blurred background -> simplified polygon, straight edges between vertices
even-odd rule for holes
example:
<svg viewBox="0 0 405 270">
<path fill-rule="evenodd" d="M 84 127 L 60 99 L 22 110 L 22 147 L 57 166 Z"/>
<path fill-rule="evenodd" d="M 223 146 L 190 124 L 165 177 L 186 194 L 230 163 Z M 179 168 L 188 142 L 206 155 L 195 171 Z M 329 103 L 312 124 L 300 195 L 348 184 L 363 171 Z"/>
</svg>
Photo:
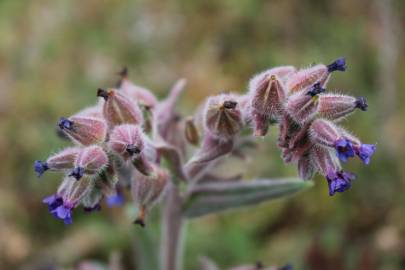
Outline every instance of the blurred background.
<svg viewBox="0 0 405 270">
<path fill-rule="evenodd" d="M 369 166 L 363 166 L 358 160 L 350 163 L 345 167 L 359 176 L 350 191 L 329 198 L 326 181 L 321 177 L 314 178 L 315 186 L 299 195 L 244 210 L 189 221 L 184 269 L 197 269 L 198 256 L 205 255 L 217 262 L 222 268 L 259 261 L 266 265 L 282 265 L 290 263 L 297 269 L 405 269 L 405 125 L 405 77 L 404 34 L 405 20 L 405 1 L 364 0 L 314 1 L 289 0 L 271 1 L 232 0 L 178 1 L 140 0 L 102 1 L 98 0 L 78 1 L 57 0 L 29 1 L 1 0 L 0 7 L 0 269 L 50 269 L 55 266 L 71 269 L 84 261 L 97 261 L 103 265 L 121 260 L 126 269 L 135 269 L 137 264 L 135 256 L 159 239 L 159 221 L 153 221 L 147 230 L 139 230 L 130 223 L 134 217 L 131 206 L 109 209 L 103 205 L 103 211 L 89 216 L 76 210 L 73 225 L 65 226 L 50 215 L 41 201 L 43 197 L 53 193 L 59 183 L 58 174 L 48 174 L 38 181 L 32 169 L 34 160 L 41 159 L 69 144 L 56 136 L 56 121 L 61 116 L 67 116 L 96 101 L 96 88 L 113 86 L 118 78 L 115 73 L 127 65 L 133 81 L 154 91 L 158 97 L 163 97 L 175 80 L 181 77 L 187 78 L 188 84 L 179 109 L 185 114 L 190 113 L 207 96 L 225 90 L 244 92 L 249 79 L 253 74 L 273 66 L 288 64 L 305 67 L 318 62 L 328 63 L 340 56 L 345 56 L 348 64 L 347 72 L 333 74 L 329 88 L 348 94 L 367 97 L 370 111 L 356 113 L 342 124 L 368 143 L 378 143 L 378 150 Z M 250 164 L 243 169 L 246 178 L 296 176 L 295 167 L 283 165 L 275 142 L 277 134 L 274 130 L 262 141 Z M 152 221 L 160 214 L 157 208 L 153 213 Z"/>
</svg>

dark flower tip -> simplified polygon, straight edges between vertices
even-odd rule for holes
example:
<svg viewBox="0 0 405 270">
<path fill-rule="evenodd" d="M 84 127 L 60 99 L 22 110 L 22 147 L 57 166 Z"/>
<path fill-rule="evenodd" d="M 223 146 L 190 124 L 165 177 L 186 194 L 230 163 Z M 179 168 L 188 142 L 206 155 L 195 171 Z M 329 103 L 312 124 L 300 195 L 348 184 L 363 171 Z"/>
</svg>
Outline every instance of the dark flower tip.
<svg viewBox="0 0 405 270">
<path fill-rule="evenodd" d="M 87 213 L 93 212 L 97 211 L 97 212 L 101 210 L 101 205 L 97 203 L 95 206 L 91 207 L 84 207 L 83 210 Z"/>
<path fill-rule="evenodd" d="M 128 145 L 127 144 L 126 150 L 129 155 L 132 156 L 135 154 L 139 154 L 141 152 L 140 148 L 132 144 Z"/>
<path fill-rule="evenodd" d="M 311 95 L 309 96 L 313 97 L 317 95 L 326 91 L 326 89 L 321 87 L 321 86 L 320 82 L 315 83 L 309 90 L 308 89 L 307 95 Z"/>
<path fill-rule="evenodd" d="M 235 101 L 226 101 L 223 103 L 223 107 L 226 109 L 233 109 L 237 106 L 237 102 Z"/>
<path fill-rule="evenodd" d="M 358 97 L 355 102 L 356 109 L 357 108 L 358 108 L 363 111 L 367 111 L 368 105 L 366 99 L 363 97 Z"/>
<path fill-rule="evenodd" d="M 363 163 L 367 165 L 370 163 L 371 157 L 374 153 L 376 150 L 376 145 L 372 144 L 362 144 L 357 150 L 356 148 L 356 153 L 363 162 Z"/>
<path fill-rule="evenodd" d="M 293 269 L 292 265 L 288 264 L 280 268 L 278 269 L 280 270 L 293 270 Z"/>
<path fill-rule="evenodd" d="M 355 179 L 355 175 L 351 173 L 342 171 L 334 172 L 335 171 L 330 171 L 327 175 L 326 177 L 328 182 L 329 190 L 329 195 L 332 196 L 337 192 L 343 192 L 347 190 L 351 187 L 351 182 Z"/>
<path fill-rule="evenodd" d="M 348 158 L 353 157 L 354 157 L 355 153 L 352 143 L 349 140 L 345 139 L 338 139 L 335 143 L 335 147 L 337 154 L 338 158 L 343 162 L 347 162 Z"/>
<path fill-rule="evenodd" d="M 101 97 L 105 99 L 103 100 L 107 100 L 109 96 L 109 93 L 105 90 L 104 89 L 98 88 L 97 93 L 97 97 Z"/>
<path fill-rule="evenodd" d="M 139 218 L 137 218 L 133 223 L 142 226 L 140 227 L 145 227 L 146 224 L 145 223 L 143 219 Z"/>
<path fill-rule="evenodd" d="M 84 174 L 84 168 L 80 167 L 77 167 L 73 169 L 69 175 L 70 176 L 74 177 L 76 180 L 80 180 Z"/>
<path fill-rule="evenodd" d="M 65 129 L 69 130 L 73 129 L 73 121 L 70 120 L 64 117 L 61 117 L 58 122 L 58 124 L 59 128 L 63 130 Z"/>
<path fill-rule="evenodd" d="M 43 173 L 49 169 L 49 168 L 46 162 L 41 162 L 40 160 L 36 160 L 34 164 L 34 169 L 36 173 L 37 177 L 41 177 Z"/>
<path fill-rule="evenodd" d="M 346 65 L 345 58 L 343 57 L 341 57 L 329 65 L 327 66 L 328 70 L 328 72 L 339 71 L 345 71 L 346 69 Z"/>
<path fill-rule="evenodd" d="M 118 75 L 122 77 L 123 78 L 127 78 L 128 76 L 128 69 L 127 67 L 123 67 L 123 68 L 122 70 L 118 72 Z"/>
</svg>

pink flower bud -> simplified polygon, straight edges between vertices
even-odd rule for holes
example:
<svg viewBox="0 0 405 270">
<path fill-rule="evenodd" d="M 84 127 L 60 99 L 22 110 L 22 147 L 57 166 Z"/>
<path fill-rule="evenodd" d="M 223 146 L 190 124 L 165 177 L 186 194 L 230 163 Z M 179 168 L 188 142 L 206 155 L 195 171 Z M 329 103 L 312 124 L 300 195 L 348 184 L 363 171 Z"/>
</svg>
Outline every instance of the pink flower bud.
<svg viewBox="0 0 405 270">
<path fill-rule="evenodd" d="M 367 107 L 366 103 L 364 98 L 356 98 L 349 96 L 345 95 L 333 94 L 324 94 L 319 97 L 319 103 L 318 112 L 320 116 L 332 120 L 338 121 L 349 115 L 357 108 L 363 109 Z"/>
<path fill-rule="evenodd" d="M 226 140 L 230 139 L 240 131 L 242 127 L 242 120 L 241 113 L 238 107 L 237 96 L 230 94 L 221 94 L 221 95 L 210 97 L 207 101 L 205 108 L 205 128 L 207 132 L 218 138 Z"/>
<path fill-rule="evenodd" d="M 315 166 L 321 173 L 321 174 L 325 176 L 331 171 L 340 171 L 341 167 L 339 162 L 335 156 L 331 149 L 320 146 L 318 146 L 314 145 L 311 149 L 309 155 L 309 157 Z"/>
<path fill-rule="evenodd" d="M 44 172 L 48 170 L 53 171 L 60 171 L 72 169 L 74 166 L 74 162 L 77 156 L 81 149 L 78 147 L 69 147 L 49 157 L 46 161 L 47 162 L 42 162 L 37 160 L 34 167 L 38 177 L 40 177 Z"/>
<path fill-rule="evenodd" d="M 251 98 L 251 105 L 253 118 L 255 122 L 255 132 L 254 132 L 256 136 L 264 136 L 267 132 L 269 121 L 272 120 L 278 121 L 284 109 L 285 92 L 284 87 L 275 74 L 265 77 L 260 81 L 256 82 L 255 78 L 251 81 L 249 89 Z"/>
<path fill-rule="evenodd" d="M 105 141 L 107 132 L 107 125 L 104 119 L 99 118 L 84 116 L 78 116 L 73 116 L 68 119 L 63 117 L 59 119 L 58 125 L 61 130 L 69 137 L 75 142 L 79 144 L 86 145 L 99 144 Z"/>
<path fill-rule="evenodd" d="M 98 89 L 97 96 L 105 98 L 105 102 L 103 108 L 103 114 L 111 128 L 116 125 L 127 123 L 130 124 L 136 124 L 143 125 L 143 115 L 137 103 L 133 100 L 124 94 L 116 90 L 110 89 L 108 92 L 102 89 Z"/>
<path fill-rule="evenodd" d="M 329 121 L 322 119 L 318 119 L 314 121 L 313 121 L 310 127 L 310 131 L 311 140 L 314 142 L 325 146 L 334 147 L 336 142 L 341 136 L 339 129 L 336 125 Z"/>
<path fill-rule="evenodd" d="M 145 227 L 145 216 L 152 206 L 157 203 L 164 193 L 165 188 L 167 185 L 169 179 L 169 175 L 167 171 L 155 166 L 154 170 L 157 172 L 152 176 L 146 176 L 140 173 L 136 173 L 133 181 L 131 192 L 134 200 L 139 207 L 139 211 L 138 216 L 134 223 Z"/>
<path fill-rule="evenodd" d="M 312 179 L 315 173 L 316 173 L 316 169 L 314 165 L 312 163 L 309 157 L 307 155 L 302 157 L 298 160 L 298 162 L 297 167 L 298 165 L 298 171 L 300 178 L 302 178 L 304 180 L 308 180 Z"/>
<path fill-rule="evenodd" d="M 122 157 L 124 160 L 128 160 L 132 156 L 138 154 L 143 151 L 144 147 L 144 135 L 140 127 L 136 125 L 128 124 L 124 124 L 115 127 L 110 134 L 110 138 L 108 144 L 109 148 L 115 153 Z"/>
<path fill-rule="evenodd" d="M 74 176 L 77 180 L 81 179 L 84 174 L 93 175 L 99 172 L 103 169 L 108 165 L 108 159 L 107 155 L 101 147 L 96 145 L 92 145 L 94 146 L 89 146 L 82 149 L 79 153 L 76 159 L 75 163 L 75 167 L 69 176 Z"/>
<path fill-rule="evenodd" d="M 289 114 L 295 121 L 301 125 L 313 119 L 313 118 L 317 113 L 319 104 L 318 100 L 319 98 L 318 94 L 324 92 L 326 89 L 321 88 L 319 82 L 309 89 L 310 90 L 298 92 L 289 97 L 286 107 L 286 110 Z"/>
</svg>

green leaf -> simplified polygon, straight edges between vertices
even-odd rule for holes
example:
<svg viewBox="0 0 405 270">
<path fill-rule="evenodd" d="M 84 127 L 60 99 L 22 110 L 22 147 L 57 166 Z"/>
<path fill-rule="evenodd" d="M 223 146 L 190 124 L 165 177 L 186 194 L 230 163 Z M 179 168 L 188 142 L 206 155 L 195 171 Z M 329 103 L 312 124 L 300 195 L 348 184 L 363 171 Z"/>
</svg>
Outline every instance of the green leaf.
<svg viewBox="0 0 405 270">
<path fill-rule="evenodd" d="M 183 206 L 183 215 L 189 218 L 193 218 L 234 208 L 248 206 L 257 204 L 274 199 L 294 194 L 313 185 L 311 182 L 295 178 L 288 178 L 284 179 L 261 179 L 249 181 L 227 182 L 228 183 L 221 182 L 201 184 L 196 186 L 190 190 L 189 194 Z"/>
</svg>

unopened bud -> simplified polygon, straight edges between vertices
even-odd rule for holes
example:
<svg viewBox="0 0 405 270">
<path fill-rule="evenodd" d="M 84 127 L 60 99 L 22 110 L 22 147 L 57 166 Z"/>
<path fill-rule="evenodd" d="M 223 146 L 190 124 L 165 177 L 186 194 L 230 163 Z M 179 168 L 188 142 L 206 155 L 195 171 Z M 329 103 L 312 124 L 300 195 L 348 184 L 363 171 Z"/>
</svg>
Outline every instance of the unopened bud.
<svg viewBox="0 0 405 270">
<path fill-rule="evenodd" d="M 205 109 L 205 126 L 206 130 L 214 136 L 221 138 L 226 140 L 231 138 L 235 135 L 241 130 L 242 126 L 242 120 L 241 113 L 237 105 L 236 96 L 228 94 L 217 95 L 208 99 Z"/>
<path fill-rule="evenodd" d="M 153 205 L 159 201 L 163 194 L 169 178 L 167 171 L 162 169 L 158 167 L 153 168 L 157 172 L 152 176 L 146 176 L 142 174 L 137 173 L 134 178 L 131 191 L 134 200 L 139 207 L 139 211 L 138 216 L 135 223 L 144 226 L 145 224 L 145 217 L 147 213 Z"/>
<path fill-rule="evenodd" d="M 271 75 L 264 78 L 259 82 L 256 85 L 250 84 L 251 105 L 253 117 L 255 121 L 255 134 L 260 136 L 264 136 L 267 132 L 268 126 L 270 120 L 278 120 L 283 112 L 284 106 L 283 106 L 285 98 L 285 90 L 283 85 L 275 75 Z"/>
<path fill-rule="evenodd" d="M 75 162 L 75 167 L 69 176 L 72 176 L 78 180 L 81 179 L 84 174 L 93 175 L 99 172 L 103 169 L 108 165 L 108 159 L 107 155 L 104 151 L 100 146 L 93 145 L 82 149 L 78 155 Z"/>
<path fill-rule="evenodd" d="M 98 144 L 104 142 L 106 138 L 107 130 L 107 126 L 106 122 L 102 119 L 93 117 L 82 116 L 76 115 L 78 116 L 73 116 L 68 119 L 63 117 L 59 119 L 58 125 L 61 130 L 69 137 L 75 142 L 83 145 L 87 145 Z"/>
<path fill-rule="evenodd" d="M 367 104 L 364 98 L 359 98 L 357 99 L 353 97 L 345 95 L 331 94 L 324 94 L 319 97 L 319 103 L 318 112 L 320 116 L 326 118 L 330 120 L 338 121 L 349 115 L 354 112 L 357 107 L 363 111 L 367 109 Z"/>
<path fill-rule="evenodd" d="M 309 133 L 310 131 L 311 140 L 315 143 L 316 143 L 331 147 L 334 147 L 335 143 L 341 136 L 339 130 L 336 126 L 336 125 L 329 121 L 322 119 L 318 119 L 314 121 L 313 121 L 310 127 Z"/>
<path fill-rule="evenodd" d="M 320 171 L 322 175 L 326 176 L 327 175 L 329 171 L 339 171 L 341 167 L 339 162 L 329 148 L 324 148 L 326 147 L 314 145 L 311 149 L 309 154 L 309 158 L 316 168 Z"/>
<path fill-rule="evenodd" d="M 306 155 L 299 159 L 298 162 L 297 167 L 298 165 L 298 171 L 300 178 L 302 178 L 304 180 L 308 180 L 312 179 L 315 173 L 316 173 L 316 169 L 314 165 L 312 163 L 309 157 Z"/>
<path fill-rule="evenodd" d="M 317 114 L 319 102 L 318 103 L 319 96 L 317 95 L 323 91 L 319 84 L 317 83 L 306 92 L 301 91 L 292 95 L 288 100 L 286 107 L 286 109 L 289 114 L 295 121 L 301 125 L 313 119 L 313 117 Z"/>
<path fill-rule="evenodd" d="M 142 152 L 144 145 L 144 135 L 140 127 L 136 125 L 128 124 L 124 124 L 115 127 L 110 134 L 110 138 L 108 144 L 109 148 L 115 153 L 122 157 L 124 160 L 128 160 L 129 158 Z"/>
<path fill-rule="evenodd" d="M 116 90 L 111 89 L 107 91 L 102 89 L 98 89 L 97 96 L 102 97 L 106 100 L 103 107 L 103 114 L 111 128 L 116 125 L 127 123 L 132 124 L 143 124 L 143 115 L 136 101 L 129 97 L 123 93 Z"/>
<path fill-rule="evenodd" d="M 35 161 L 34 168 L 36 172 L 38 177 L 40 177 L 44 172 L 48 170 L 53 171 L 60 171 L 72 169 L 74 166 L 74 162 L 77 156 L 80 151 L 80 148 L 76 147 L 69 147 L 51 156 L 44 162 L 38 161 L 40 160 Z"/>
<path fill-rule="evenodd" d="M 185 124 L 185 137 L 190 144 L 194 145 L 198 145 L 199 141 L 199 133 L 196 126 L 195 127 L 194 121 L 192 117 L 190 117 L 186 119 Z"/>
</svg>

